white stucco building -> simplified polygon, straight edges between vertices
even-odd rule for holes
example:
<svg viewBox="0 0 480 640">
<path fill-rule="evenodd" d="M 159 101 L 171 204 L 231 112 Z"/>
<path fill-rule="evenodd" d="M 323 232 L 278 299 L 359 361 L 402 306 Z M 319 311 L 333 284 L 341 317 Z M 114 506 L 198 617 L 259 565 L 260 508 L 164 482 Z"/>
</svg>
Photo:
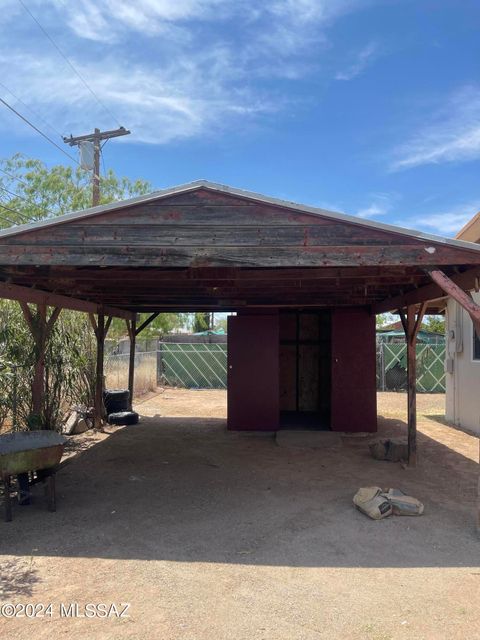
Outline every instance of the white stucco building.
<svg viewBox="0 0 480 640">
<path fill-rule="evenodd" d="M 480 340 L 476 335 L 469 315 L 460 305 L 450 298 L 447 303 L 446 318 L 446 420 L 454 424 L 480 434 Z M 456 238 L 480 243 L 480 212 L 457 234 Z M 472 291 L 472 298 L 480 305 L 480 292 Z"/>
</svg>

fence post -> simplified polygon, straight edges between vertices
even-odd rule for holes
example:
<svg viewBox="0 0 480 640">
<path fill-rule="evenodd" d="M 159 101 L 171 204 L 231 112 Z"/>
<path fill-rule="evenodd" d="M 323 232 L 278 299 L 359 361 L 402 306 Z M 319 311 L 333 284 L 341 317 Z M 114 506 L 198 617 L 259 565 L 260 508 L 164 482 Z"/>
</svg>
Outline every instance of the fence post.
<svg viewBox="0 0 480 640">
<path fill-rule="evenodd" d="M 14 431 L 17 431 L 17 416 L 18 402 L 17 404 L 18 398 L 18 370 L 17 372 L 18 367 L 14 365 L 13 370 L 13 375 L 12 398 L 12 427 Z"/>
<path fill-rule="evenodd" d="M 382 391 L 386 391 L 386 382 L 385 361 L 385 344 L 382 342 L 380 345 L 380 352 L 381 374 L 381 385 Z"/>
<path fill-rule="evenodd" d="M 161 385 L 162 384 L 163 376 L 163 343 L 159 341 L 158 343 L 157 350 L 157 386 Z"/>
</svg>

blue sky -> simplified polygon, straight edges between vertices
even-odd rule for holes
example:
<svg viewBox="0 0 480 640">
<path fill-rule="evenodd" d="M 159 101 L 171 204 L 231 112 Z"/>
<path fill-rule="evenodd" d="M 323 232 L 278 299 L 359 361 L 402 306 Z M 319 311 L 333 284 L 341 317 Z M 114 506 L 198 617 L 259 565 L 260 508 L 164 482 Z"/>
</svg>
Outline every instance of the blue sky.
<svg viewBox="0 0 480 640">
<path fill-rule="evenodd" d="M 452 236 L 480 207 L 480 5 L 477 0 L 256 0 L 23 0 L 99 96 L 107 111 L 93 97 L 16 0 L 3 0 L 0 22 L 1 95 L 59 142 L 59 133 L 77 135 L 98 128 L 116 128 L 117 121 L 133 131 L 131 136 L 109 142 L 104 153 L 105 165 L 126 176 L 147 178 L 157 189 L 202 178 L 291 200 Z M 54 165 L 67 159 L 0 105 L 1 156 L 20 151 Z"/>
</svg>

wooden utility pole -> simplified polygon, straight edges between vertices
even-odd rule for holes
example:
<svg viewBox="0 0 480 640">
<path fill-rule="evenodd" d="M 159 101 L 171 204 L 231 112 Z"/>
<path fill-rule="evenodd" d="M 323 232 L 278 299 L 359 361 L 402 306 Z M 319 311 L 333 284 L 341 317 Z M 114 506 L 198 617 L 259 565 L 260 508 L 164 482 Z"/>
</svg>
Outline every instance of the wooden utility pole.
<svg viewBox="0 0 480 640">
<path fill-rule="evenodd" d="M 131 132 L 123 127 L 113 130 L 101 131 L 96 127 L 93 133 L 74 137 L 72 135 L 63 138 L 64 142 L 72 146 L 78 146 L 83 142 L 89 142 L 93 144 L 93 165 L 92 188 L 92 206 L 96 206 L 100 204 L 100 164 L 101 142 L 103 140 L 107 141 L 109 139 L 130 134 Z"/>
</svg>

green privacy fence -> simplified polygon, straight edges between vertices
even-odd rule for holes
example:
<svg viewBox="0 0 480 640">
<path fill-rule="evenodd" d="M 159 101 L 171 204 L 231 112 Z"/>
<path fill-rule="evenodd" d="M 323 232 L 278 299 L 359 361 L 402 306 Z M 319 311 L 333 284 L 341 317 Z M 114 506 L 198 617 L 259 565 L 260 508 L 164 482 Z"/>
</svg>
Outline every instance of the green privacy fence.
<svg viewBox="0 0 480 640">
<path fill-rule="evenodd" d="M 407 385 L 407 344 L 395 343 L 379 343 L 377 347 L 377 389 L 383 391 L 392 391 L 405 390 Z M 445 374 L 444 370 L 445 350 L 445 345 L 418 344 L 416 348 L 417 364 L 417 392 L 445 393 Z"/>
<path fill-rule="evenodd" d="M 163 343 L 159 345 L 158 362 L 158 377 L 159 381 L 172 386 L 191 388 L 227 388 L 227 346 L 224 342 L 219 344 Z"/>
<path fill-rule="evenodd" d="M 136 354 L 136 384 L 150 388 L 154 388 L 156 384 L 198 389 L 227 389 L 227 343 L 160 343 L 158 351 Z M 407 382 L 407 360 L 406 345 L 401 343 L 378 343 L 377 348 L 377 389 L 381 391 L 405 391 Z M 444 371 L 445 345 L 419 344 L 417 348 L 417 388 L 418 392 L 445 393 L 445 375 Z M 106 364 L 107 386 L 118 387 L 126 386 L 128 375 L 128 355 L 111 355 Z M 356 356 L 352 353 L 352 359 Z"/>
</svg>

